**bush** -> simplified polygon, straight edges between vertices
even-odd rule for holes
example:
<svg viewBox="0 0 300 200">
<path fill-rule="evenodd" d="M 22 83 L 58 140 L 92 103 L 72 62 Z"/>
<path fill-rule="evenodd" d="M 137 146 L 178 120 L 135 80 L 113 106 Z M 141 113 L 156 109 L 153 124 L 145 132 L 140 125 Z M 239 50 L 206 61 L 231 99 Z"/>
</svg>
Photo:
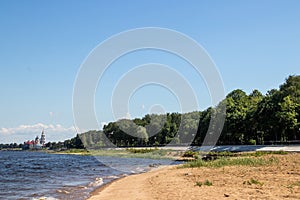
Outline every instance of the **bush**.
<svg viewBox="0 0 300 200">
<path fill-rule="evenodd" d="M 250 139 L 248 143 L 250 144 L 248 145 L 256 145 L 256 143 L 257 145 L 256 140 L 252 139 Z"/>
</svg>

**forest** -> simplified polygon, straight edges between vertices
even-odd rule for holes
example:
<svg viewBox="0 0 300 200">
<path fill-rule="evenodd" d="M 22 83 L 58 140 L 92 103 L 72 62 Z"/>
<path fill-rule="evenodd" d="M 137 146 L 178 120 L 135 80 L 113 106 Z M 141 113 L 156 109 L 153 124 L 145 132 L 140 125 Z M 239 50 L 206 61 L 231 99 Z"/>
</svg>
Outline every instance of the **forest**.
<svg viewBox="0 0 300 200">
<path fill-rule="evenodd" d="M 190 145 L 201 146 L 206 136 L 213 133 L 208 132 L 214 130 L 209 128 L 212 117 L 218 112 L 219 105 L 223 105 L 226 109 L 225 119 L 223 128 L 218 136 L 217 145 L 257 145 L 280 144 L 300 144 L 300 76 L 293 75 L 288 77 L 282 85 L 277 89 L 273 89 L 264 94 L 257 90 L 253 90 L 250 94 L 246 94 L 243 90 L 237 89 L 229 93 L 224 100 L 215 107 L 210 107 L 203 111 L 196 111 L 184 114 L 176 113 L 169 113 L 162 115 L 148 114 L 141 118 L 137 118 L 132 120 L 124 119 L 115 122 L 111 122 L 104 126 L 102 131 L 98 130 L 92 130 L 84 133 L 78 134 L 74 138 L 66 140 L 62 142 L 48 142 L 45 146 L 51 149 L 63 149 L 82 148 L 95 149 L 105 147 L 116 147 L 156 146 L 173 145 Z M 0 149 L 5 148 L 16 148 L 21 146 L 17 144 L 1 144 Z"/>
<path fill-rule="evenodd" d="M 257 90 L 253 90 L 250 94 L 246 94 L 243 90 L 237 89 L 229 93 L 226 97 L 220 104 L 226 105 L 226 113 L 224 125 L 216 145 L 242 145 L 287 144 L 300 143 L 300 76 L 292 75 L 287 78 L 283 84 L 279 86 L 279 89 L 273 89 L 264 94 Z M 164 115 L 147 115 L 142 118 L 138 118 L 131 120 L 127 119 L 123 119 L 116 122 L 111 122 L 103 127 L 103 131 L 99 131 L 93 130 L 79 135 L 84 146 L 90 148 L 99 148 L 113 144 L 119 147 L 144 146 L 162 146 L 168 144 L 189 144 L 201 146 L 209 128 L 211 118 L 217 111 L 217 107 L 210 107 L 203 111 L 196 111 L 184 114 L 176 113 L 168 113 Z"/>
</svg>

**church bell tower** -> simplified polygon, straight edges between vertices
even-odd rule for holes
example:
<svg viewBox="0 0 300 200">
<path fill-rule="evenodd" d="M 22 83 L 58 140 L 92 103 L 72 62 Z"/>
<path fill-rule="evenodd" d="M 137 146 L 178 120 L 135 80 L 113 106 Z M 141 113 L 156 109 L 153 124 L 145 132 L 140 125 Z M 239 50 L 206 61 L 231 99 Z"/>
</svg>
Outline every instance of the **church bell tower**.
<svg viewBox="0 0 300 200">
<path fill-rule="evenodd" d="M 45 137 L 44 128 L 41 134 L 40 144 L 43 146 L 45 146 Z"/>
</svg>

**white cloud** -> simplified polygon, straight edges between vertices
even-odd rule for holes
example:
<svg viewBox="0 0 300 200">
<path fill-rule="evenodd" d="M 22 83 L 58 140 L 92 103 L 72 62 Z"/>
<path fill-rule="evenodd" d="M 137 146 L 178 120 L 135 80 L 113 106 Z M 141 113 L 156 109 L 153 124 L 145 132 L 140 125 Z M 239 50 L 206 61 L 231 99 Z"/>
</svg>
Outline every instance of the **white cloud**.
<svg viewBox="0 0 300 200">
<path fill-rule="evenodd" d="M 75 131 L 74 127 L 70 127 L 66 128 L 59 124 L 53 125 L 54 124 L 45 125 L 47 124 L 38 123 L 37 124 L 31 125 L 21 125 L 17 127 L 9 128 L 1 128 L 0 130 L 0 134 L 14 134 L 22 132 L 23 133 L 33 133 L 40 132 L 44 129 L 46 131 L 56 132 Z"/>
<path fill-rule="evenodd" d="M 38 124 L 28 125 L 21 125 L 16 127 L 6 128 L 0 128 L 0 143 L 13 143 L 11 142 L 21 143 L 25 141 L 34 139 L 38 134 L 39 137 L 42 131 L 43 130 L 44 130 L 46 135 L 46 140 L 49 141 L 63 141 L 66 139 L 72 138 L 76 135 L 76 131 L 75 127 L 71 126 L 72 127 L 65 127 L 59 124 L 48 124 L 36 123 Z"/>
</svg>

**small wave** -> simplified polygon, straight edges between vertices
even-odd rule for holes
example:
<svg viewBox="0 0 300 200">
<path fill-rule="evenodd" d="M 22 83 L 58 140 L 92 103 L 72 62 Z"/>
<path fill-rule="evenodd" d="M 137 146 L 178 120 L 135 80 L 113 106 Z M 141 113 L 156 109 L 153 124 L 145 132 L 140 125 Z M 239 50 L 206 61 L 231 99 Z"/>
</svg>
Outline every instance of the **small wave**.
<svg viewBox="0 0 300 200">
<path fill-rule="evenodd" d="M 103 184 L 103 179 L 99 177 L 97 178 L 96 178 L 94 182 L 92 182 L 87 186 L 92 187 L 97 187 Z"/>
<path fill-rule="evenodd" d="M 120 177 L 112 175 L 110 176 L 103 177 L 106 179 L 116 179 Z"/>
<path fill-rule="evenodd" d="M 143 168 L 139 167 L 138 167 L 134 170 L 139 173 L 142 172 L 146 172 L 147 170 Z"/>
<path fill-rule="evenodd" d="M 71 193 L 70 192 L 66 190 L 62 190 L 58 189 L 60 190 L 56 190 L 57 193 L 67 194 Z"/>
<path fill-rule="evenodd" d="M 37 198 L 33 198 L 32 200 L 59 200 L 59 199 L 52 197 L 41 197 Z"/>
</svg>

